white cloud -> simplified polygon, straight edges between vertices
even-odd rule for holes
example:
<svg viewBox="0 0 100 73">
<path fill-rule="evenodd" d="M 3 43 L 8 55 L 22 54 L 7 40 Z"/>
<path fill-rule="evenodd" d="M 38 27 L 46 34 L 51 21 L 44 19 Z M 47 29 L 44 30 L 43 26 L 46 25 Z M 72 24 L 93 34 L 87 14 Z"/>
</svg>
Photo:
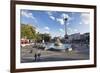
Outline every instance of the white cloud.
<svg viewBox="0 0 100 73">
<path fill-rule="evenodd" d="M 52 12 L 47 12 L 48 15 L 50 19 L 55 20 L 57 18 L 54 17 Z"/>
<path fill-rule="evenodd" d="M 78 30 L 76 29 L 74 29 L 74 32 L 78 32 Z"/>
<path fill-rule="evenodd" d="M 64 25 L 64 20 L 61 18 L 57 18 L 56 20 L 62 25 Z"/>
<path fill-rule="evenodd" d="M 71 32 L 74 31 L 70 28 L 67 29 Z"/>
<path fill-rule="evenodd" d="M 33 15 L 31 15 L 33 14 L 26 11 L 22 11 L 21 14 L 26 17 L 29 18 L 30 18 L 34 19 Z"/>
<path fill-rule="evenodd" d="M 63 13 L 61 16 L 63 18 L 69 18 L 68 14 Z"/>
<path fill-rule="evenodd" d="M 64 25 L 64 19 L 60 18 L 55 19 L 62 25 Z M 71 23 L 68 22 L 65 24 L 69 25 Z"/>
<path fill-rule="evenodd" d="M 62 16 L 60 18 L 56 18 L 57 21 L 62 25 L 64 25 L 64 21 L 65 23 L 64 18 L 67 18 L 68 19 L 66 24 L 69 25 L 69 21 L 73 18 L 69 17 L 69 15 L 64 13 L 60 15 Z"/>
<path fill-rule="evenodd" d="M 64 30 L 60 28 L 59 30 L 60 32 L 64 32 Z"/>
<path fill-rule="evenodd" d="M 65 18 L 67 18 L 67 21 L 69 21 L 73 19 L 73 18 L 68 15 L 69 14 L 64 13 L 60 16 L 64 19 Z"/>
<path fill-rule="evenodd" d="M 56 21 L 62 25 L 64 25 L 64 21 L 65 23 L 64 19 L 64 18 L 68 18 L 68 20 L 66 21 L 68 21 L 72 19 L 71 16 L 70 18 L 68 14 L 64 13 L 61 14 L 59 18 L 53 16 L 53 12 L 47 12 L 47 13 L 49 16 L 49 18 Z M 69 22 L 68 22 L 65 24 L 69 25 Z"/>
<path fill-rule="evenodd" d="M 82 23 L 83 22 L 79 22 L 80 26 Z"/>
<path fill-rule="evenodd" d="M 30 18 L 34 20 L 36 22 L 38 21 L 36 19 L 31 12 L 25 11 L 21 11 L 21 15 L 27 17 L 25 18 Z"/>
<path fill-rule="evenodd" d="M 40 32 L 39 31 L 39 28 L 36 28 L 36 33 Z"/>
<path fill-rule="evenodd" d="M 46 26 L 46 27 L 43 28 L 46 30 L 50 30 L 50 28 Z"/>
<path fill-rule="evenodd" d="M 53 20 L 55 20 L 55 17 L 53 16 L 48 16 Z"/>
<path fill-rule="evenodd" d="M 69 27 L 67 32 L 73 33 L 77 33 L 78 31 L 78 29 L 74 29 Z"/>
<path fill-rule="evenodd" d="M 87 26 L 90 22 L 90 20 L 89 13 L 82 13 L 81 16 L 81 20 L 82 24 L 87 24 Z"/>
</svg>

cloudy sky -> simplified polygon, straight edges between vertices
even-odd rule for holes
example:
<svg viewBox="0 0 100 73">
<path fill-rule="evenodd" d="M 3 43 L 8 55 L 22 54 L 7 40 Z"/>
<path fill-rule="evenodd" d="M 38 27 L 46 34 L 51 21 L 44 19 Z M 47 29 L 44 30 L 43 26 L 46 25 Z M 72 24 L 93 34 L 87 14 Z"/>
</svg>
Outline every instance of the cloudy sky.
<svg viewBox="0 0 100 73">
<path fill-rule="evenodd" d="M 20 18 L 20 22 L 26 24 L 30 24 L 36 27 L 37 31 L 41 33 L 48 33 L 52 34 L 50 35 L 54 37 L 57 36 L 61 36 L 63 37 L 65 33 L 64 28 L 65 24 L 64 22 L 64 18 L 68 18 L 67 23 L 66 21 L 67 27 L 67 31 L 69 35 L 71 34 L 78 33 L 82 33 L 80 34 L 84 33 L 89 32 L 90 28 L 89 30 L 90 23 L 88 22 L 90 22 L 89 13 L 83 12 L 69 12 L 65 11 L 67 12 L 63 12 L 59 11 L 61 12 L 55 11 L 44 11 L 28 10 L 21 10 L 20 13 L 21 17 Z"/>
</svg>

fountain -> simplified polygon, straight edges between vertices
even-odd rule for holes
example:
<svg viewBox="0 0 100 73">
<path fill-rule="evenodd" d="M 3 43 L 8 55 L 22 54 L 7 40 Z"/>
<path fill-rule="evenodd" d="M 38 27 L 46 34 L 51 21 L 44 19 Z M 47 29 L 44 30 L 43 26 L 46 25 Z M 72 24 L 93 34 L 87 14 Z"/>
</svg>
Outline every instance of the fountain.
<svg viewBox="0 0 100 73">
<path fill-rule="evenodd" d="M 69 20 L 65 17 L 64 19 L 65 23 L 65 37 L 64 35 L 65 39 L 65 43 L 68 38 L 67 32 L 67 28 L 66 21 Z M 57 38 L 55 43 L 53 44 L 56 46 L 61 46 L 63 44 L 61 43 L 59 38 Z"/>
<path fill-rule="evenodd" d="M 60 39 L 61 38 L 57 37 L 54 43 L 48 43 L 50 44 L 46 45 L 46 48 L 49 48 L 46 50 L 55 51 L 63 51 L 64 52 L 68 50 L 68 51 L 72 51 L 71 44 L 68 44 L 67 42 L 68 38 L 67 31 L 67 25 L 66 24 L 67 18 L 64 18 L 65 24 L 65 34 L 64 38 L 65 42 L 64 40 L 65 43 L 61 43 Z"/>
<path fill-rule="evenodd" d="M 63 44 L 61 43 L 59 38 L 57 38 L 54 44 L 56 46 L 61 46 Z"/>
</svg>

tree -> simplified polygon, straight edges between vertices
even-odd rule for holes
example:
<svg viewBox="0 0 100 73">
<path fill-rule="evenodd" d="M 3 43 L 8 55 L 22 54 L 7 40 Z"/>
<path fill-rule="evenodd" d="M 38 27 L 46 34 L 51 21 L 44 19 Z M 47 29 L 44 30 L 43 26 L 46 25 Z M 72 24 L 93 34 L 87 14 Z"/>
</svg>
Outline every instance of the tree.
<svg viewBox="0 0 100 73">
<path fill-rule="evenodd" d="M 43 41 L 44 40 L 46 42 L 50 42 L 51 38 L 50 34 L 45 33 L 43 34 L 39 34 L 39 35 Z"/>
<path fill-rule="evenodd" d="M 21 25 L 21 38 L 26 37 L 28 38 L 26 39 L 36 39 L 36 34 L 35 27 L 32 26 L 27 24 L 28 25 L 22 24 Z"/>
<path fill-rule="evenodd" d="M 38 42 L 42 42 L 43 39 L 45 42 L 49 42 L 51 39 L 51 38 L 50 34 L 44 33 L 46 34 L 42 34 L 38 32 L 37 34 L 36 32 L 36 28 L 35 27 L 28 24 L 27 25 L 25 24 L 21 24 L 21 38 L 26 37 L 28 38 L 26 39 L 32 39 Z"/>
</svg>

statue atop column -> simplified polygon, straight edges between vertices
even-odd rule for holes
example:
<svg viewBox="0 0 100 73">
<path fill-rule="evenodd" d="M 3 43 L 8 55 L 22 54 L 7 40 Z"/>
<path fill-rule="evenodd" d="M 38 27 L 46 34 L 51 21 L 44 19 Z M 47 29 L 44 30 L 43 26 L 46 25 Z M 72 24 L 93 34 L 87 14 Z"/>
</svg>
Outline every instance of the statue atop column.
<svg viewBox="0 0 100 73">
<path fill-rule="evenodd" d="M 64 35 L 65 40 L 68 39 L 67 28 L 67 24 L 66 23 L 68 19 L 69 18 L 64 18 L 65 24 L 65 37 Z"/>
</svg>

